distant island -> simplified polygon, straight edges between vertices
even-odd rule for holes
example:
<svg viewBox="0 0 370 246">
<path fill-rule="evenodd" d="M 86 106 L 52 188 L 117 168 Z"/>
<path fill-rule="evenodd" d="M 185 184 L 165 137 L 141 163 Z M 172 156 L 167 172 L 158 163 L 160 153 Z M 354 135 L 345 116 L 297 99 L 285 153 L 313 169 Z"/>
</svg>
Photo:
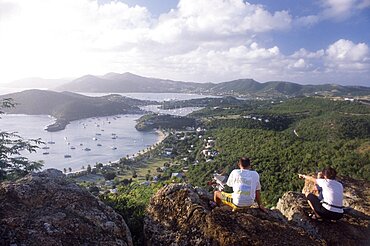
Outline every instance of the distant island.
<svg viewBox="0 0 370 246">
<path fill-rule="evenodd" d="M 145 112 L 138 107 L 156 103 L 151 101 L 146 101 L 129 98 L 114 94 L 100 97 L 91 97 L 69 92 L 57 92 L 45 90 L 38 90 L 34 89 L 0 96 L 0 100 L 6 98 L 12 98 L 16 104 L 16 107 L 5 110 L 7 113 L 37 115 L 50 115 L 56 118 L 56 122 L 46 127 L 46 131 L 56 131 L 63 130 L 70 121 L 93 117 L 107 116 L 121 114 L 141 114 Z"/>
<path fill-rule="evenodd" d="M 56 87 L 56 90 L 63 91 L 86 92 L 115 93 L 189 93 L 228 96 L 226 95 L 254 98 L 287 98 L 301 96 L 311 96 L 315 95 L 328 96 L 370 96 L 370 87 L 358 86 L 343 86 L 334 84 L 312 85 L 303 85 L 295 83 L 282 81 L 271 81 L 263 83 L 258 82 L 252 79 L 241 79 L 219 83 L 202 83 L 186 82 L 144 77 L 130 73 L 109 73 L 102 76 L 87 75 L 83 76 L 63 85 Z"/>
</svg>

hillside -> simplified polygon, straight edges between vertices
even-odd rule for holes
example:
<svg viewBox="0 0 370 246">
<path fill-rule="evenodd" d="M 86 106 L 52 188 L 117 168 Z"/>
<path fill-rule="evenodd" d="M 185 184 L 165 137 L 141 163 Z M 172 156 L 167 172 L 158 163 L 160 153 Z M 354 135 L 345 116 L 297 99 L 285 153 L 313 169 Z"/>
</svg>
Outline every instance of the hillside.
<svg viewBox="0 0 370 246">
<path fill-rule="evenodd" d="M 162 149 L 172 148 L 175 153 L 173 163 L 177 164 L 170 168 L 169 173 L 181 172 L 186 169 L 186 176 L 190 183 L 204 187 L 211 178 L 214 172 L 230 173 L 235 167 L 236 161 L 242 156 L 247 156 L 251 158 L 255 169 L 260 173 L 264 191 L 262 197 L 266 204 L 273 206 L 282 195 L 289 190 L 296 191 L 301 183 L 294 178 L 297 172 L 314 172 L 328 166 L 336 168 L 339 174 L 358 179 L 364 179 L 369 180 L 370 174 L 369 164 L 370 154 L 370 107 L 361 103 L 344 101 L 337 101 L 320 98 L 310 98 L 302 97 L 277 102 L 254 100 L 246 100 L 241 104 L 228 105 L 227 107 L 215 107 L 214 101 L 210 101 L 211 106 L 192 113 L 188 116 L 196 119 L 200 128 L 205 129 L 200 132 L 189 132 L 169 134 L 168 138 L 163 142 Z M 206 145 L 208 139 L 213 141 L 213 146 Z"/>
<path fill-rule="evenodd" d="M 280 81 L 273 81 L 262 83 L 256 81 L 252 79 L 241 79 L 219 83 L 201 83 L 185 82 L 143 77 L 130 73 L 125 73 L 121 74 L 115 73 L 109 73 L 102 76 L 87 75 L 74 80 L 57 88 L 59 90 L 63 90 L 79 92 L 106 92 L 127 93 L 131 92 L 172 93 L 202 93 L 214 95 L 228 95 L 241 96 L 269 98 L 284 97 L 292 97 L 306 95 L 319 95 L 342 96 L 357 96 L 370 95 L 370 88 L 358 86 L 344 86 L 332 84 L 318 85 L 303 85 L 295 83 Z"/>
<path fill-rule="evenodd" d="M 146 105 L 150 102 L 120 96 L 118 95 L 112 95 L 100 97 L 91 97 L 69 92 L 58 92 L 42 90 L 28 90 L 22 92 L 14 93 L 0 96 L 0 100 L 4 98 L 12 98 L 17 105 L 13 108 L 5 110 L 8 113 L 38 115 L 49 115 L 53 116 L 57 119 L 56 123 L 48 128 L 49 131 L 63 130 L 70 121 L 86 118 L 122 114 L 143 113 L 138 106 Z"/>
</svg>

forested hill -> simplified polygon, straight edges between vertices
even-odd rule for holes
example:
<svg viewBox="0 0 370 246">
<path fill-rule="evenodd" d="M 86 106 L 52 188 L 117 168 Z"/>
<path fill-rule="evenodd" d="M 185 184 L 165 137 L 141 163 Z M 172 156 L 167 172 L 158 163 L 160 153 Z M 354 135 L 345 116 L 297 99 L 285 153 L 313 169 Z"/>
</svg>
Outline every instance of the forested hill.
<svg viewBox="0 0 370 246">
<path fill-rule="evenodd" d="M 270 98 L 273 97 L 291 97 L 305 95 L 319 95 L 342 96 L 347 96 L 370 95 L 370 88 L 358 86 L 344 86 L 332 84 L 318 85 L 303 85 L 295 83 L 280 81 L 273 81 L 262 83 L 256 81 L 252 79 L 242 79 L 219 83 L 201 83 L 185 82 L 143 77 L 130 73 L 119 74 L 117 73 L 110 73 L 100 76 L 86 75 L 57 88 L 59 90 L 63 90 L 79 92 L 114 92 L 118 93 L 139 92 L 144 92 L 159 93 L 163 92 L 172 93 L 203 93 L 208 94 L 245 96 Z"/>
<path fill-rule="evenodd" d="M 133 113 L 140 113 L 142 112 L 138 106 L 147 105 L 150 101 L 145 101 L 119 96 L 121 95 L 111 95 L 100 97 L 91 97 L 69 92 L 58 92 L 43 90 L 26 90 L 26 91 L 4 95 L 0 96 L 0 100 L 6 98 L 12 98 L 16 104 L 16 107 L 6 110 L 7 113 L 39 115 L 50 115 L 55 117 L 59 123 L 53 130 L 62 130 L 69 121 L 85 118 L 120 114 Z"/>
<path fill-rule="evenodd" d="M 260 173 L 263 186 L 263 199 L 267 204 L 274 205 L 284 192 L 291 190 L 295 191 L 299 189 L 300 182 L 297 178 L 297 173 L 313 173 L 327 166 L 333 166 L 341 176 L 347 176 L 352 178 L 370 180 L 370 106 L 356 102 L 338 101 L 320 98 L 302 97 L 271 103 L 271 100 L 263 101 L 258 100 L 252 101 L 246 100 L 242 105 L 236 104 L 225 107 L 207 107 L 188 115 L 204 123 L 203 128 L 207 130 L 197 142 L 189 142 L 187 147 L 177 146 L 168 138 L 169 144 L 165 147 L 173 147 L 179 154 L 183 148 L 184 153 L 177 158 L 181 164 L 183 158 L 187 157 L 188 163 L 183 164 L 188 166 L 187 177 L 190 183 L 199 186 L 203 186 L 211 179 L 214 172 L 229 174 L 235 168 L 235 164 L 240 157 L 246 156 L 251 158 L 255 169 Z M 209 151 L 217 154 L 206 155 L 202 153 L 206 147 L 203 143 L 203 139 L 212 139 L 215 143 L 214 147 Z M 192 146 L 203 146 L 189 154 L 187 150 Z M 197 160 L 196 165 L 191 165 Z M 177 172 L 182 169 L 172 171 Z"/>
</svg>

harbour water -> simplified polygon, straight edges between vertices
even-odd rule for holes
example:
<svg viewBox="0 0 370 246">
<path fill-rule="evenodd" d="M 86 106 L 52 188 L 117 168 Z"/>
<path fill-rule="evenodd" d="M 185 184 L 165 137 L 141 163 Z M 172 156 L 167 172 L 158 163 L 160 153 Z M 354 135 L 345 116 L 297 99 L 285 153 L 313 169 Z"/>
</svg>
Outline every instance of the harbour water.
<svg viewBox="0 0 370 246">
<path fill-rule="evenodd" d="M 23 150 L 22 154 L 32 160 L 44 160 L 44 168 L 56 168 L 62 170 L 65 168 L 72 168 L 72 170 L 78 170 L 89 165 L 93 166 L 98 162 L 107 163 L 110 161 L 115 161 L 122 157 L 134 154 L 144 149 L 158 141 L 159 137 L 156 132 L 140 132 L 135 129 L 136 120 L 141 115 L 121 115 L 108 117 L 92 118 L 72 122 L 67 126 L 65 130 L 51 133 L 45 131 L 44 127 L 55 120 L 51 117 L 43 115 L 3 115 L 1 120 L 0 127 L 1 131 L 16 132 L 25 139 L 35 139 L 39 138 L 47 144 L 42 144 L 36 153 L 29 153 Z"/>
<path fill-rule="evenodd" d="M 106 163 L 120 159 L 121 157 L 130 156 L 149 147 L 159 140 L 159 136 L 155 131 L 147 132 L 140 132 L 135 129 L 136 120 L 142 115 L 123 115 L 95 118 L 90 118 L 72 122 L 67 126 L 65 130 L 51 133 L 45 131 L 44 128 L 55 121 L 52 117 L 45 115 L 1 115 L 0 124 L 0 131 L 16 132 L 25 139 L 35 139 L 39 138 L 47 144 L 40 146 L 36 153 L 29 153 L 25 151 L 21 154 L 32 160 L 40 160 L 44 161 L 44 169 L 49 168 L 80 170 L 88 165 L 94 166 L 97 162 Z M 170 100 L 181 100 L 204 97 L 200 95 L 169 93 L 130 93 L 126 93 L 121 95 L 130 96 L 134 98 L 159 101 Z M 180 115 L 186 115 L 199 108 L 186 108 L 170 110 L 158 110 L 156 105 L 144 106 L 146 110 L 150 111 Z M 55 142 L 53 145 L 47 142 Z M 96 94 L 93 96 L 102 96 Z"/>
</svg>

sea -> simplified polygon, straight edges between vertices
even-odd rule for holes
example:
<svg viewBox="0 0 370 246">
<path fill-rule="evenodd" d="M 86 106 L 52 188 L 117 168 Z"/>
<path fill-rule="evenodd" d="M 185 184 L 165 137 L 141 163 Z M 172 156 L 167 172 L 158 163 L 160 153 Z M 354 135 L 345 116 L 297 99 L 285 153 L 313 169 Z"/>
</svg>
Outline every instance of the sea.
<svg viewBox="0 0 370 246">
<path fill-rule="evenodd" d="M 114 162 L 123 157 L 131 156 L 149 147 L 159 141 L 160 137 L 156 131 L 142 132 L 135 130 L 136 120 L 143 116 L 138 114 L 130 115 L 118 115 L 106 117 L 100 117 L 90 118 L 74 121 L 67 125 L 66 129 L 61 131 L 51 133 L 44 130 L 44 127 L 52 123 L 56 120 L 48 115 L 37 115 L 3 114 L 0 120 L 0 131 L 14 132 L 26 139 L 39 139 L 45 143 L 40 145 L 36 152 L 29 153 L 25 150 L 20 154 L 34 161 L 44 161 L 43 169 L 54 168 L 61 170 L 70 168 L 74 171 L 81 170 L 89 165 L 93 166 L 97 163 L 105 163 Z M 172 93 L 114 93 L 137 99 L 158 101 L 179 100 L 184 100 L 208 97 L 203 95 Z M 162 110 L 158 109 L 158 105 L 150 105 L 142 108 L 149 111 L 183 116 L 201 108 L 179 108 L 171 110 Z M 111 93 L 80 93 L 89 96 L 103 96 Z M 13 91 L 7 88 L 5 92 L 0 87 L 0 95 L 16 91 L 22 91 L 21 88 Z"/>
</svg>

